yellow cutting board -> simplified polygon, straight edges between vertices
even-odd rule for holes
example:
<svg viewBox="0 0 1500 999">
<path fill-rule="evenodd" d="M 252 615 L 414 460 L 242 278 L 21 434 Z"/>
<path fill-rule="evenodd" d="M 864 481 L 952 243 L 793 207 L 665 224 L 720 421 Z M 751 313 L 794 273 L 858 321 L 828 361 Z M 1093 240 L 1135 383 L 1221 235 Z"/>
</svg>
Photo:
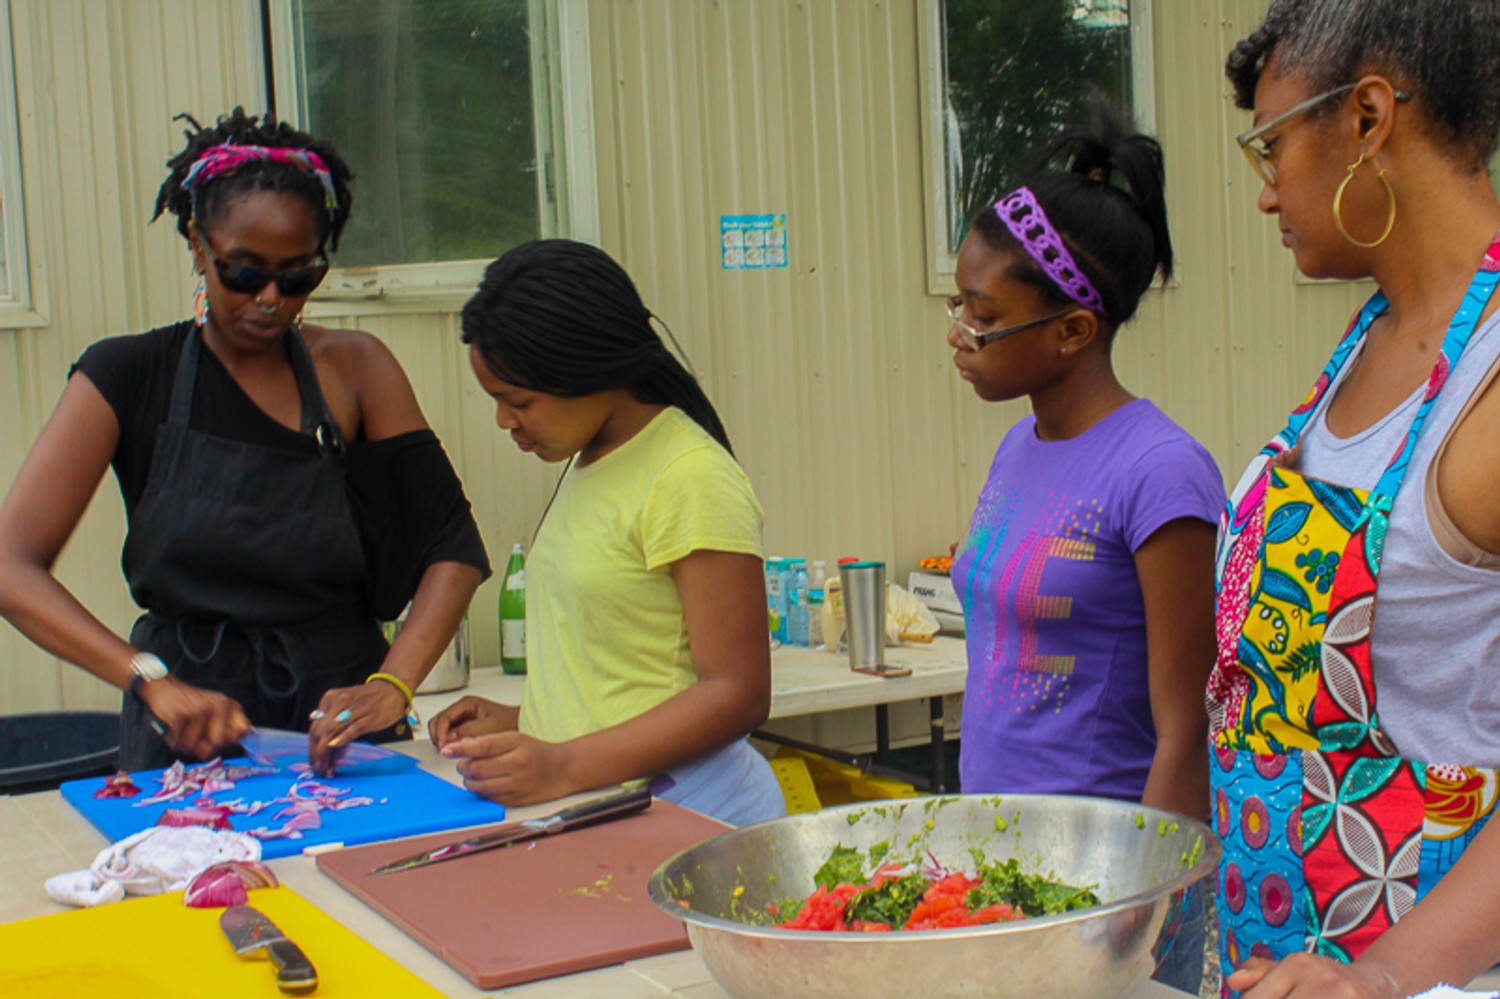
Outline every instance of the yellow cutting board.
<svg viewBox="0 0 1500 999">
<path fill-rule="evenodd" d="M 0 994 L 6 999 L 71 997 L 137 999 L 181 999 L 248 997 L 271 999 L 280 995 L 269 959 L 237 956 L 217 924 L 223 909 L 188 908 L 179 893 L 140 898 L 0 925 Z M 302 948 L 318 972 L 319 986 L 314 997 L 437 997 L 441 995 L 287 887 L 251 891 L 248 903 L 260 910 Z"/>
</svg>

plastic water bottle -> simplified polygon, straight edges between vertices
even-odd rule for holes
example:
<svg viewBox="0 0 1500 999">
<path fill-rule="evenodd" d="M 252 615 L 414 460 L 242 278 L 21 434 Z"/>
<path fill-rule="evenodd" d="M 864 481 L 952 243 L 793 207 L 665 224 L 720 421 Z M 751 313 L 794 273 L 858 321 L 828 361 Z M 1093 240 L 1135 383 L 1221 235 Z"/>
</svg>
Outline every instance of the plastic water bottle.
<svg viewBox="0 0 1500 999">
<path fill-rule="evenodd" d="M 805 568 L 796 568 L 792 591 L 788 594 L 789 612 L 789 622 L 788 626 L 789 644 L 801 647 L 807 647 L 809 643 L 809 605 L 807 597 L 808 577 Z"/>
<path fill-rule="evenodd" d="M 523 546 L 518 543 L 513 546 L 506 568 L 499 603 L 499 615 L 501 635 L 501 665 L 504 672 L 512 674 L 526 673 L 525 608 L 525 559 Z"/>
<path fill-rule="evenodd" d="M 826 562 L 822 560 L 815 560 L 808 582 L 807 593 L 808 628 L 808 646 L 819 650 L 824 646 L 822 606 L 824 601 L 824 587 L 826 576 Z"/>
<path fill-rule="evenodd" d="M 766 562 L 766 575 L 768 618 L 770 636 L 783 644 L 787 638 L 787 630 L 786 626 L 787 610 L 784 585 L 784 576 L 786 560 L 777 556 L 770 556 Z"/>
</svg>

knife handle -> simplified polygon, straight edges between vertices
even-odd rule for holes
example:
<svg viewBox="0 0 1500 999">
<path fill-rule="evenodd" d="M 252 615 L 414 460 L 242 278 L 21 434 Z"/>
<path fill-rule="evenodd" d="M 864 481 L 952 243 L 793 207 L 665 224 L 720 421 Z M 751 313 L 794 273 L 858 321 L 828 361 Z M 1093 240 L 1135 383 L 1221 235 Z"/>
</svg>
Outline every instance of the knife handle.
<svg viewBox="0 0 1500 999">
<path fill-rule="evenodd" d="M 556 825 L 547 824 L 558 831 L 590 825 L 620 815 L 643 810 L 650 805 L 651 797 L 649 789 L 644 787 L 614 794 L 562 810 L 555 814 Z"/>
<path fill-rule="evenodd" d="M 278 987 L 283 993 L 294 994 L 309 993 L 317 988 L 318 980 L 315 968 L 297 945 L 287 938 L 270 942 L 266 947 L 270 960 L 276 965 Z"/>
</svg>

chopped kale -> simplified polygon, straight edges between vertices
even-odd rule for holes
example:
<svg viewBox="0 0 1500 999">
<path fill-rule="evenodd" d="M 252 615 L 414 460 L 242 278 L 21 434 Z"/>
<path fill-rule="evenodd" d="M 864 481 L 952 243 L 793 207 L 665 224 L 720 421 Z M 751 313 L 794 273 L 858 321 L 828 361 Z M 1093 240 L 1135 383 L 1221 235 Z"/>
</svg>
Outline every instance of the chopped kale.
<svg viewBox="0 0 1500 999">
<path fill-rule="evenodd" d="M 860 851 L 850 847 L 840 846 L 835 849 L 830 857 L 814 874 L 814 882 L 830 890 L 842 883 L 861 883 L 867 880 L 864 873 L 864 861 Z"/>
<path fill-rule="evenodd" d="M 846 910 L 848 921 L 861 920 L 883 923 L 898 929 L 904 925 L 930 885 L 929 878 L 919 873 L 889 880 L 880 886 L 864 890 L 851 899 Z"/>
<path fill-rule="evenodd" d="M 1013 858 L 1003 863 L 987 863 L 980 867 L 980 886 L 972 890 L 967 901 L 971 910 L 998 903 L 1005 903 L 1017 908 L 1027 915 L 1034 916 L 1062 913 L 1099 904 L 1099 899 L 1091 889 L 1097 886 L 1074 887 L 1048 880 L 1038 875 L 1028 875 L 1021 872 L 1017 860 Z"/>
</svg>

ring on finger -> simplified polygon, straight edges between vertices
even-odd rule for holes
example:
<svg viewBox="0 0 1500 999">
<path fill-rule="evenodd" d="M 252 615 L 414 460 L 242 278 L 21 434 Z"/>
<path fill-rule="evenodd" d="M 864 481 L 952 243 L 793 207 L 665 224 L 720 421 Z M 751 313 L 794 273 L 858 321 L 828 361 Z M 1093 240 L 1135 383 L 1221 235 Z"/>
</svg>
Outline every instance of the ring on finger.
<svg viewBox="0 0 1500 999">
<path fill-rule="evenodd" d="M 339 723 L 347 723 L 352 717 L 352 712 L 348 709 L 344 709 L 335 716 L 335 721 Z"/>
<path fill-rule="evenodd" d="M 309 720 L 314 721 L 318 721 L 325 717 L 325 712 L 320 709 L 315 709 L 309 713 Z"/>
</svg>

